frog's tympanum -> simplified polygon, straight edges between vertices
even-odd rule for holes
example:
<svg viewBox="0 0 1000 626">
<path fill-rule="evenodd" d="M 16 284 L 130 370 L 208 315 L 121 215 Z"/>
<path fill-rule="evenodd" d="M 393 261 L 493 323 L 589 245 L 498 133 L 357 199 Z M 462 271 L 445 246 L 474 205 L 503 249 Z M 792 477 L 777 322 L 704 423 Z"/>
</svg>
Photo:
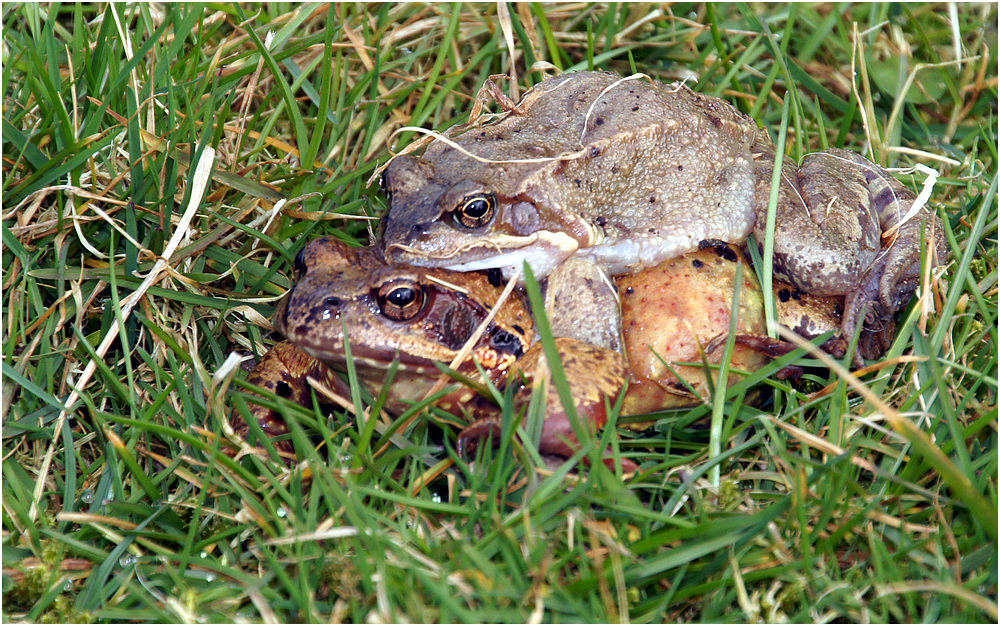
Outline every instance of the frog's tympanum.
<svg viewBox="0 0 1000 626">
<path fill-rule="evenodd" d="M 384 246 L 390 262 L 468 271 L 489 268 L 519 269 L 526 260 L 537 276 L 559 275 L 559 269 L 569 257 L 588 262 L 612 276 L 630 274 L 697 249 L 703 240 L 743 243 L 751 232 L 763 243 L 775 152 L 767 132 L 723 100 L 698 93 L 680 84 L 666 85 L 640 77 L 622 78 L 611 73 L 577 71 L 541 81 L 495 123 L 473 127 L 447 141 L 433 141 L 420 156 L 399 156 L 390 163 L 381 181 L 392 205 L 385 223 Z M 814 296 L 845 296 L 842 334 L 849 339 L 860 321 L 868 332 L 880 331 L 909 300 L 918 283 L 923 229 L 935 247 L 928 255 L 932 264 L 942 261 L 946 252 L 938 218 L 925 208 L 903 221 L 916 196 L 883 169 L 850 151 L 830 150 L 810 155 L 798 166 L 789 158 L 783 161 L 777 209 L 773 260 L 775 276 Z M 606 309 L 594 319 L 616 318 L 614 298 L 603 298 Z"/>
<path fill-rule="evenodd" d="M 248 380 L 304 405 L 311 402 L 305 376 L 310 376 L 343 393 L 344 383 L 324 369 L 346 370 L 344 330 L 360 381 L 375 393 L 382 387 L 385 372 L 394 359 L 400 364 L 386 406 L 396 414 L 426 394 L 441 373 L 434 362 L 451 363 L 499 299 L 504 287 L 489 274 L 385 265 L 377 248 L 352 248 L 330 237 L 311 241 L 297 260 L 298 283 L 280 304 L 273 323 L 288 339 L 267 353 Z M 618 288 L 622 298 L 626 361 L 618 351 L 559 336 L 555 341 L 578 411 L 588 426 L 599 429 L 607 421 L 605 403 L 613 403 L 629 378 L 622 414 L 636 414 L 674 407 L 691 406 L 710 397 L 705 367 L 678 362 L 719 364 L 724 350 L 709 346 L 729 331 L 737 261 L 743 260 L 737 333 L 753 337 L 764 333 L 762 300 L 759 285 L 738 249 L 720 245 L 666 261 L 655 268 L 619 279 Z M 456 370 L 475 378 L 477 361 L 499 387 L 516 383 L 515 402 L 522 405 L 529 400 L 532 387 L 548 375 L 542 350 L 523 294 L 514 290 Z M 472 422 L 459 436 L 460 448 L 466 449 L 489 433 L 500 434 L 500 412 L 470 389 L 462 386 L 436 404 L 451 413 L 467 413 Z M 540 447 L 541 453 L 569 457 L 578 441 L 554 389 L 550 387 Z M 737 344 L 732 363 L 736 370 L 753 371 L 767 360 L 757 349 Z M 272 436 L 286 432 L 279 416 L 261 406 L 250 405 L 265 433 Z M 668 362 L 685 382 L 671 372 Z"/>
</svg>

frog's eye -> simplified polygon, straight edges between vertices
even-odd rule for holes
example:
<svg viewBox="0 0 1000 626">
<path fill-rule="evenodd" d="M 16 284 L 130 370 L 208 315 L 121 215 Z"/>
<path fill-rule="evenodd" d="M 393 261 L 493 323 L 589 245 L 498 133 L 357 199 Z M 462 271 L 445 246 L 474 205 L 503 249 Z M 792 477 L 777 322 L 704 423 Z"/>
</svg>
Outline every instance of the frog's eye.
<svg viewBox="0 0 1000 626">
<path fill-rule="evenodd" d="M 423 307 L 425 296 L 424 291 L 418 283 L 397 281 L 382 286 L 378 292 L 377 303 L 383 315 L 395 321 L 407 321 L 417 316 Z"/>
<path fill-rule="evenodd" d="M 496 202 L 492 194 L 479 193 L 465 198 L 454 212 L 454 218 L 459 225 L 468 228 L 477 228 L 488 224 L 492 219 L 494 215 Z"/>
</svg>

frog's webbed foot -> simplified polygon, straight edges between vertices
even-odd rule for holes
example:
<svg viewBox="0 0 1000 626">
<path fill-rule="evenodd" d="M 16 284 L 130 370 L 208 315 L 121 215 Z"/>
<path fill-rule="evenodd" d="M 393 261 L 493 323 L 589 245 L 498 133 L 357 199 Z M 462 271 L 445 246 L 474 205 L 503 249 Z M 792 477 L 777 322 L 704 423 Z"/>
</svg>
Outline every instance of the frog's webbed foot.
<svg viewBox="0 0 1000 626">
<path fill-rule="evenodd" d="M 581 424 L 595 433 L 607 423 L 606 406 L 614 401 L 627 380 L 624 359 L 619 353 L 569 338 L 555 338 L 556 345 Z M 546 414 L 539 442 L 539 452 L 544 455 L 554 455 L 565 458 L 572 456 L 579 447 L 579 441 L 555 388 L 550 383 L 546 398 Z M 518 360 L 517 368 L 508 379 L 507 385 L 517 385 L 514 396 L 515 406 L 522 407 L 528 404 L 535 385 L 543 383 L 549 376 L 548 367 L 541 344 L 536 344 Z M 474 450 L 480 442 L 491 436 L 494 444 L 499 443 L 501 424 L 498 416 L 491 415 L 470 424 L 458 436 L 458 453 L 463 457 Z M 639 467 L 633 462 L 623 458 L 622 465 L 625 472 L 635 471 Z M 609 457 L 603 461 L 612 469 L 613 460 Z"/>
<path fill-rule="evenodd" d="M 271 391 L 278 396 L 304 406 L 311 406 L 311 393 L 307 378 L 311 377 L 333 387 L 339 380 L 330 368 L 300 350 L 288 341 L 283 341 L 271 348 L 261 359 L 247 377 L 247 382 Z M 265 435 L 273 439 L 286 435 L 290 430 L 281 415 L 276 411 L 250 401 L 248 405 L 249 411 Z M 230 424 L 237 435 L 245 439 L 251 429 L 238 410 L 234 407 L 230 414 Z M 278 452 L 287 460 L 295 460 L 294 447 L 289 439 L 280 439 L 272 442 Z"/>
</svg>

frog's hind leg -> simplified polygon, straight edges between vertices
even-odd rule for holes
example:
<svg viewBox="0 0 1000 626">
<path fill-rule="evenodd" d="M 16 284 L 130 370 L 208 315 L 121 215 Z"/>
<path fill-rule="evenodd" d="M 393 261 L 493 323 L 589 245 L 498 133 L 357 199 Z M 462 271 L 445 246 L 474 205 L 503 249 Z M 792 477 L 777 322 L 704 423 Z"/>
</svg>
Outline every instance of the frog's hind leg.
<svg viewBox="0 0 1000 626">
<path fill-rule="evenodd" d="M 919 284 L 921 253 L 920 241 L 925 224 L 935 224 L 940 234 L 940 221 L 924 207 L 909 215 L 917 196 L 880 167 L 851 151 L 832 149 L 807 155 L 798 168 L 788 162 L 783 166 L 774 239 L 774 260 L 775 276 L 788 281 L 807 293 L 820 296 L 844 295 L 845 301 L 841 332 L 845 339 L 851 338 L 860 323 L 863 330 L 856 364 L 862 365 L 861 357 L 872 359 L 880 357 L 891 343 L 896 313 L 906 306 Z M 770 189 L 764 181 L 770 179 L 769 154 L 757 159 L 758 191 L 758 240 L 763 241 L 763 218 Z M 943 237 L 937 236 L 939 259 L 945 252 Z"/>
<path fill-rule="evenodd" d="M 877 358 L 888 349 L 895 333 L 895 314 L 907 305 L 919 284 L 921 264 L 921 236 L 926 230 L 932 264 L 937 265 L 945 256 L 946 250 L 939 219 L 924 206 L 910 216 L 916 197 L 914 193 L 879 166 L 852 152 L 840 150 L 832 150 L 820 154 L 852 163 L 865 179 L 869 193 L 871 210 L 878 216 L 881 236 L 881 249 L 857 286 L 846 294 L 842 329 L 845 337 L 850 339 L 859 323 L 864 326 L 859 351 L 864 358 Z"/>
</svg>

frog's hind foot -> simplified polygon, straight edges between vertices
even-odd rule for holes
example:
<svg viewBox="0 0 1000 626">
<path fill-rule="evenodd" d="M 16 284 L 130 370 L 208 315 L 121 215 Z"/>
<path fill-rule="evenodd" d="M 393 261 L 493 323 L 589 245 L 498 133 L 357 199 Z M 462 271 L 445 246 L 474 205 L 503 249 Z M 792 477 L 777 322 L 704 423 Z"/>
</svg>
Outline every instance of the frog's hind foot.
<svg viewBox="0 0 1000 626">
<path fill-rule="evenodd" d="M 876 283 L 878 277 L 867 277 L 856 292 L 849 294 L 845 300 L 845 310 L 840 338 L 847 344 L 853 336 L 859 324 L 862 326 L 854 359 L 855 366 L 864 367 L 864 360 L 876 360 L 882 357 L 892 345 L 897 329 L 896 314 L 909 300 L 915 289 L 904 293 L 897 290 L 894 297 L 887 306 L 883 299 L 876 297 L 878 287 Z"/>
<path fill-rule="evenodd" d="M 740 344 L 748 347 L 773 359 L 779 358 L 795 350 L 799 346 L 790 342 L 762 335 L 746 333 L 736 334 L 735 341 Z M 846 354 L 847 342 L 841 337 L 836 334 L 818 347 L 835 358 L 841 358 Z M 779 380 L 796 379 L 802 376 L 806 369 L 798 365 L 788 365 L 777 372 L 776 376 Z"/>
</svg>

